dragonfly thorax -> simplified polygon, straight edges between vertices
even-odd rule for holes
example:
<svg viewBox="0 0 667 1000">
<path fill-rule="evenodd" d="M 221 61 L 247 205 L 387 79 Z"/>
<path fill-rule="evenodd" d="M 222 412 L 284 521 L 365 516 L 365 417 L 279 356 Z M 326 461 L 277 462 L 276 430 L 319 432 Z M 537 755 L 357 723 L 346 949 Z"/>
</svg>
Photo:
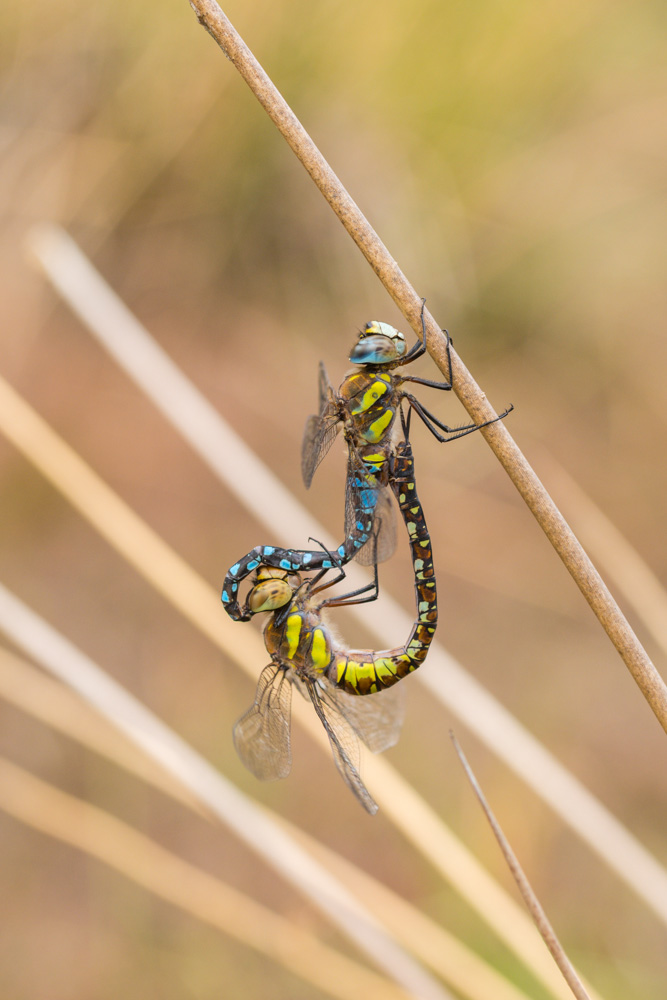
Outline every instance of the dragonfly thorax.
<svg viewBox="0 0 667 1000">
<path fill-rule="evenodd" d="M 377 365 L 390 364 L 400 360 L 406 353 L 406 343 L 404 335 L 394 327 L 389 324 L 378 321 L 371 321 L 365 325 L 359 336 L 358 341 L 350 353 L 349 360 L 357 364 L 370 364 Z"/>
</svg>

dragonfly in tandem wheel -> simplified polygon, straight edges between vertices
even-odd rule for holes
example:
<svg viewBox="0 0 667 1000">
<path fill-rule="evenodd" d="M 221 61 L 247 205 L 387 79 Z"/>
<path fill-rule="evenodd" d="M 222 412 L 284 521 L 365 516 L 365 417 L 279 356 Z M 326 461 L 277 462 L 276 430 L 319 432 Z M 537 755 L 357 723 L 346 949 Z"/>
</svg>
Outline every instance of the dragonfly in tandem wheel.
<svg viewBox="0 0 667 1000">
<path fill-rule="evenodd" d="M 336 577 L 323 582 L 329 571 L 325 566 L 307 580 L 296 572 L 264 566 L 258 567 L 243 611 L 248 617 L 261 612 L 271 613 L 263 634 L 271 662 L 260 675 L 254 703 L 234 726 L 234 743 L 243 763 L 260 779 L 269 780 L 285 777 L 291 769 L 290 723 L 292 686 L 309 699 L 328 737 L 334 761 L 346 784 L 369 813 L 375 813 L 378 807 L 361 778 L 359 770 L 360 740 L 376 754 L 397 743 L 404 714 L 403 689 L 395 685 L 422 664 L 431 643 L 437 626 L 437 593 L 430 539 L 415 485 L 413 458 L 409 441 L 404 440 L 393 450 L 391 485 L 407 528 L 412 556 L 417 616 L 407 640 L 402 647 L 380 651 L 347 649 L 332 635 L 323 618 L 325 609 L 373 600 L 378 593 L 377 564 L 373 584 L 337 598 L 323 598 L 323 592 L 346 576 L 340 565 Z M 374 550 L 375 537 L 368 546 Z"/>
<path fill-rule="evenodd" d="M 404 389 L 405 382 L 447 391 L 452 389 L 451 357 L 447 338 L 448 381 L 439 382 L 405 374 L 396 370 L 416 361 L 427 349 L 422 305 L 422 338 L 408 351 L 403 333 L 386 323 L 373 321 L 365 325 L 348 359 L 361 367 L 348 374 L 338 390 L 334 389 L 321 362 L 319 377 L 319 412 L 307 420 L 302 450 L 302 476 L 309 487 L 314 474 L 342 427 L 348 448 L 348 465 L 345 495 L 345 539 L 334 552 L 284 549 L 272 546 L 257 546 L 229 569 L 223 585 L 222 601 L 226 611 L 234 620 L 248 620 L 248 613 L 241 610 L 238 600 L 239 584 L 261 564 L 296 572 L 343 565 L 353 558 L 366 565 L 389 558 L 396 546 L 390 490 L 396 419 L 399 412 L 407 435 L 413 410 L 437 440 L 443 443 L 458 439 L 506 416 L 512 407 L 490 421 L 453 428 L 443 423 L 412 394 Z M 376 539 L 374 552 L 368 544 L 372 534 Z M 408 406 L 407 422 L 403 415 L 402 405 Z"/>
</svg>

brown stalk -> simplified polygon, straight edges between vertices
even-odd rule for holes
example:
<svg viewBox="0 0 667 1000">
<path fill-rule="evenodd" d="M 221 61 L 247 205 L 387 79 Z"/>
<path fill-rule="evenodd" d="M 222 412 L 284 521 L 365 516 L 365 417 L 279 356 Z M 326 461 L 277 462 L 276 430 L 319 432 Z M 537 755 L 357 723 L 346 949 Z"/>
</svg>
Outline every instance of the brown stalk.
<svg viewBox="0 0 667 1000">
<path fill-rule="evenodd" d="M 214 0 L 188 0 L 199 20 L 237 69 L 312 178 L 412 328 L 419 334 L 421 299 L 277 89 Z M 667 687 L 595 568 L 565 520 L 502 422 L 498 422 L 480 430 L 573 578 L 625 663 L 663 728 L 667 732 Z M 457 354 L 452 350 L 453 387 L 456 394 L 473 420 L 478 424 L 492 419 L 497 415 Z M 442 372 L 447 375 L 446 341 L 439 326 L 426 309 L 424 313 L 429 353 Z"/>
<path fill-rule="evenodd" d="M 489 805 L 483 792 L 453 732 L 449 733 L 458 756 L 473 790 L 480 803 L 526 905 L 546 945 L 576 1000 L 590 1000 L 590 996 L 577 974 L 562 946 L 504 833 Z"/>
</svg>

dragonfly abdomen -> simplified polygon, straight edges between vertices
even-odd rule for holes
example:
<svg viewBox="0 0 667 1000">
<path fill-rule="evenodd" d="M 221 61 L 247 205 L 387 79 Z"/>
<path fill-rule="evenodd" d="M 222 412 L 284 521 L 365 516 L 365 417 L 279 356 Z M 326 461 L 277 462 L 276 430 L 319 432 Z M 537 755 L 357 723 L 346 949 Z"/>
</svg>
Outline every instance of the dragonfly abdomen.
<svg viewBox="0 0 667 1000">
<path fill-rule="evenodd" d="M 365 695 L 374 693 L 395 684 L 420 666 L 426 656 L 437 627 L 437 593 L 430 537 L 416 489 L 413 458 L 409 442 L 403 441 L 398 444 L 393 458 L 391 484 L 404 519 L 409 536 L 413 562 L 417 617 L 405 646 L 383 651 L 358 650 L 348 651 L 338 650 L 328 672 L 331 681 L 351 694 Z"/>
</svg>

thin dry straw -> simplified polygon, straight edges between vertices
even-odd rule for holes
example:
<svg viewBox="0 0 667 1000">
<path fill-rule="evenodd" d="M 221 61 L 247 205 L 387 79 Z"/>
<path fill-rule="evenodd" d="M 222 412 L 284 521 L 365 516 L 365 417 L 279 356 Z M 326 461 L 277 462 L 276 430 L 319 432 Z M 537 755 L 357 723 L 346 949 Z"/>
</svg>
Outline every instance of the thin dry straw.
<svg viewBox="0 0 667 1000">
<path fill-rule="evenodd" d="M 473 772 L 455 736 L 450 733 L 455 748 L 470 783 L 480 803 L 523 898 L 548 948 L 577 1000 L 590 1000 L 590 997 L 577 975 L 553 929 L 501 827 L 491 809 Z"/>
<path fill-rule="evenodd" d="M 273 819 L 281 824 L 331 871 L 344 881 L 414 954 L 441 976 L 448 984 L 470 1000 L 529 1000 L 524 994 L 452 935 L 368 874 L 285 820 L 269 812 Z M 54 681 L 20 657 L 0 647 L 0 696 L 66 736 L 103 755 L 128 771 L 205 816 L 209 815 L 185 789 L 142 753 L 69 689 Z"/>
<path fill-rule="evenodd" d="M 239 629 L 221 612 L 218 595 L 111 491 L 16 393 L 0 377 L 0 428 L 124 557 L 148 579 L 171 602 L 248 673 L 254 677 L 254 664 L 265 661 L 261 639 L 249 630 Z M 370 756 L 366 768 L 372 779 L 370 789 L 409 840 L 423 852 L 494 930 L 552 992 L 561 996 L 562 983 L 544 952 L 539 936 L 526 916 L 495 883 L 420 796 L 382 759 Z M 294 715 L 326 752 L 328 743 L 324 731 L 301 698 L 296 700 Z M 16 623 L 11 615 L 5 616 L 5 629 L 15 637 Z M 53 664 L 47 661 L 44 665 L 53 670 Z M 256 655 L 248 656 L 252 647 Z"/>
<path fill-rule="evenodd" d="M 180 781 L 226 825 L 266 862 L 312 901 L 373 963 L 414 997 L 437 1000 L 451 999 L 449 993 L 419 966 L 348 891 L 259 808 L 143 705 L 72 644 L 0 584 L 0 626 L 20 648 L 68 684 L 107 718 L 134 743 Z"/>
<path fill-rule="evenodd" d="M 237 69 L 310 175 L 401 311 L 416 332 L 420 330 L 421 299 L 270 79 L 214 0 L 188 0 L 199 20 Z M 602 579 L 533 470 L 511 437 L 503 421 L 482 428 L 482 433 L 560 557 L 619 653 L 663 728 L 667 732 L 667 687 L 612 597 Z M 478 424 L 490 420 L 496 415 L 483 393 L 453 350 L 454 390 L 473 420 Z M 447 374 L 446 342 L 438 325 L 429 312 L 425 311 L 429 351 L 443 374 Z"/>
<path fill-rule="evenodd" d="M 285 823 L 287 829 L 331 870 L 350 887 L 355 887 L 366 903 L 404 943 L 419 958 L 446 979 L 449 985 L 465 996 L 474 996 L 484 1000 L 525 1000 L 525 995 L 482 961 L 456 938 L 371 876 L 301 830 Z"/>
<path fill-rule="evenodd" d="M 311 525 L 308 533 L 329 543 L 329 536 L 263 464 L 170 359 L 105 282 L 68 235 L 56 226 L 39 226 L 31 231 L 28 244 L 49 280 L 102 345 L 153 401 L 160 411 L 243 504 L 273 533 L 291 541 L 305 534 L 304 525 Z M 626 828 L 457 662 L 436 641 L 430 652 L 426 667 L 415 675 L 430 691 L 534 790 L 654 911 L 667 925 L 667 873 Z M 411 621 L 402 608 L 385 594 L 382 603 L 349 609 L 384 642 L 389 630 L 408 633 Z M 384 808 L 395 808 L 396 820 L 410 837 L 402 802 L 391 802 Z M 245 637 L 238 627 L 230 640 L 237 648 Z M 188 593 L 200 601 L 199 589 L 188 586 Z M 217 634 L 222 627 L 211 610 Z M 272 496 L 270 509 L 261 498 Z M 351 584 L 357 568 L 350 567 Z M 165 578 L 160 569 L 157 581 Z"/>
<path fill-rule="evenodd" d="M 314 935 L 170 852 L 154 841 L 108 813 L 59 790 L 5 759 L 0 758 L 0 808 L 24 823 L 96 858 L 160 897 L 285 967 L 320 991 L 339 1000 L 354 1000 L 360 996 L 373 1000 L 405 1000 L 407 994 L 388 981 L 319 941 Z"/>
<path fill-rule="evenodd" d="M 133 774 L 195 810 L 207 815 L 196 798 L 192 796 L 181 782 L 177 781 L 131 743 L 107 720 L 65 686 L 31 665 L 24 659 L 0 646 L 0 696 L 30 715 L 90 749 L 110 759 Z"/>
</svg>

